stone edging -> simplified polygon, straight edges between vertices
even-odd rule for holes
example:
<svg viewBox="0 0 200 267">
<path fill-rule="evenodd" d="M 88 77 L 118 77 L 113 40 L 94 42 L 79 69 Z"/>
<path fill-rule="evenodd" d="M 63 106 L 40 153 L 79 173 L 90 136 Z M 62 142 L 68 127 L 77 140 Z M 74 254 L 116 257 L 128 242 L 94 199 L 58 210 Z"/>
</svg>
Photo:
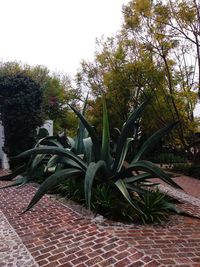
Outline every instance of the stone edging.
<svg viewBox="0 0 200 267">
<path fill-rule="evenodd" d="M 12 265 L 13 267 L 17 266 L 24 267 L 37 267 L 39 266 L 34 259 L 30 253 L 22 242 L 20 238 L 8 221 L 4 214 L 0 210 L 0 262 L 1 266 L 7 267 Z"/>
</svg>

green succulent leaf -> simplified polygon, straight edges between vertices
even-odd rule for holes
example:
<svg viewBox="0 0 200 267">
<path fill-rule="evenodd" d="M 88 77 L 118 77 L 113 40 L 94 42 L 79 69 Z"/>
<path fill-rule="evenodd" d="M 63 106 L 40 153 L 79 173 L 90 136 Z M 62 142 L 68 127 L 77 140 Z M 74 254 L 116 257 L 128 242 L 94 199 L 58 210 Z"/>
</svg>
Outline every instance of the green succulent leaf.
<svg viewBox="0 0 200 267">
<path fill-rule="evenodd" d="M 114 172 L 116 172 L 118 168 L 121 157 L 121 154 L 123 150 L 124 144 L 125 143 L 127 138 L 128 138 L 128 134 L 134 129 L 134 122 L 136 122 L 141 115 L 144 109 L 147 104 L 147 101 L 144 101 L 137 109 L 132 112 L 128 119 L 123 128 L 120 136 L 118 142 L 116 152 L 116 157 L 112 168 Z"/>
<path fill-rule="evenodd" d="M 168 184 L 176 188 L 181 189 L 182 189 L 179 185 L 172 180 L 169 176 L 158 167 L 156 165 L 149 161 L 142 160 L 134 163 L 131 163 L 126 170 L 126 171 L 130 173 L 133 170 L 139 170 L 143 171 L 148 172 L 153 175 L 154 175 L 154 178 L 158 177 L 159 178 Z"/>
<path fill-rule="evenodd" d="M 102 144 L 101 159 L 105 161 L 107 164 L 107 166 L 111 165 L 109 163 L 112 161 L 110 153 L 110 135 L 109 126 L 108 113 L 106 103 L 104 97 L 103 98 L 103 129 L 102 140 Z"/>
<path fill-rule="evenodd" d="M 87 121 L 81 113 L 79 112 L 73 107 L 69 104 L 68 104 L 70 107 L 78 117 L 87 130 L 92 140 L 94 153 L 95 161 L 98 161 L 100 159 L 100 155 L 101 149 L 100 150 L 99 140 L 94 129 Z"/>
<path fill-rule="evenodd" d="M 77 156 L 77 155 L 70 151 L 66 149 L 56 147 L 52 147 L 51 146 L 47 147 L 44 147 L 34 148 L 21 153 L 17 156 L 12 158 L 18 159 L 31 156 L 34 156 L 38 154 L 53 154 L 51 155 L 55 154 L 69 158 L 75 161 L 81 168 L 86 169 L 87 167 L 87 166 L 83 161 L 82 159 Z"/>
<path fill-rule="evenodd" d="M 90 137 L 86 138 L 83 139 L 85 153 L 84 154 L 84 158 L 87 164 L 89 165 L 89 163 L 94 161 L 93 148 L 93 146 L 92 141 Z"/>
<path fill-rule="evenodd" d="M 196 215 L 194 215 L 188 212 L 177 207 L 172 203 L 167 203 L 166 206 L 167 209 L 179 215 L 185 216 L 193 218 L 200 219 L 200 217 Z"/>
<path fill-rule="evenodd" d="M 174 122 L 161 129 L 156 132 L 149 138 L 144 143 L 138 152 L 135 156 L 131 163 L 133 163 L 137 161 L 142 157 L 140 156 L 144 156 L 145 153 L 151 148 L 165 135 L 169 134 L 172 130 L 179 122 Z"/>
<path fill-rule="evenodd" d="M 153 177 L 152 174 L 148 173 L 145 173 L 141 174 L 127 178 L 126 178 L 122 180 L 126 183 L 134 183 L 139 181 L 143 181 L 148 178 L 152 178 Z"/>
<path fill-rule="evenodd" d="M 42 183 L 34 196 L 28 206 L 24 212 L 25 212 L 32 208 L 45 194 L 46 193 L 53 188 L 58 185 L 64 180 L 69 178 L 72 179 L 76 177 L 78 177 L 82 175 L 82 171 L 78 169 L 70 168 L 68 169 L 59 171 L 50 176 Z"/>
<path fill-rule="evenodd" d="M 1 176 L 0 179 L 2 181 L 10 181 L 16 177 L 16 176 L 21 174 L 25 172 L 26 168 L 26 165 L 24 164 L 20 166 L 14 171 L 13 172 L 6 175 Z"/>
<path fill-rule="evenodd" d="M 37 156 L 36 154 L 32 161 L 29 169 L 30 171 L 30 172 L 34 170 L 34 169 L 38 167 L 39 163 L 40 165 L 41 163 L 45 157 L 47 155 L 45 154 L 38 154 Z"/>
<path fill-rule="evenodd" d="M 40 145 L 50 146 L 54 146 L 58 147 L 63 148 L 63 146 L 58 140 L 52 139 L 47 140 L 49 139 L 45 140 L 43 140 L 42 145 L 40 142 Z"/>
<path fill-rule="evenodd" d="M 46 166 L 46 171 L 49 168 L 51 168 L 57 165 L 58 164 L 63 164 L 65 169 L 68 168 L 74 168 L 79 169 L 84 171 L 84 169 L 77 163 L 73 160 L 69 158 L 64 157 L 56 155 L 55 155 L 51 157 Z"/>
<path fill-rule="evenodd" d="M 124 161 L 126 157 L 128 150 L 130 146 L 131 142 L 133 142 L 133 138 L 127 138 L 124 145 L 120 155 L 120 157 L 117 168 L 117 172 L 121 172 L 120 171 L 124 163 Z"/>
<path fill-rule="evenodd" d="M 86 201 L 86 205 L 87 205 L 90 210 L 91 208 L 91 198 L 92 188 L 93 182 L 98 171 L 102 169 L 102 172 L 105 173 L 106 173 L 106 165 L 104 161 L 101 160 L 96 163 L 95 162 L 91 162 L 88 167 L 85 175 L 84 186 L 85 197 Z"/>
<path fill-rule="evenodd" d="M 84 146 L 83 139 L 86 138 L 87 134 L 87 130 L 85 129 L 85 125 L 83 124 L 81 120 L 79 120 L 79 127 L 77 133 L 77 137 L 75 141 L 75 146 L 77 155 L 78 154 L 83 154 L 84 152 Z M 86 115 L 85 114 L 86 109 L 87 105 L 88 94 L 87 94 L 84 104 L 83 110 L 82 112 L 82 116 Z"/>
<path fill-rule="evenodd" d="M 135 192 L 139 194 L 140 195 L 141 195 L 145 194 L 148 190 L 145 189 L 139 186 L 136 186 L 132 184 L 127 183 L 126 186 L 126 188 L 133 192 Z"/>
<path fill-rule="evenodd" d="M 36 143 L 35 147 L 40 147 L 38 146 L 42 145 L 42 143 L 47 141 L 50 140 L 56 140 L 57 138 L 57 136 L 49 136 L 45 137 L 41 139 Z"/>
<path fill-rule="evenodd" d="M 115 183 L 116 187 L 117 187 L 124 197 L 134 209 L 141 213 L 143 213 L 137 204 L 138 203 L 134 203 L 131 198 L 126 186 L 126 185 L 123 181 L 122 179 L 118 179 L 117 183 L 116 181 Z"/>
<path fill-rule="evenodd" d="M 68 136 L 68 140 L 70 145 L 72 149 L 75 149 L 75 142 L 73 138 L 69 137 Z"/>
<path fill-rule="evenodd" d="M 15 180 L 11 183 L 2 187 L 0 187 L 0 189 L 10 188 L 11 187 L 23 185 L 27 183 L 28 182 L 27 177 L 21 177 Z"/>
</svg>

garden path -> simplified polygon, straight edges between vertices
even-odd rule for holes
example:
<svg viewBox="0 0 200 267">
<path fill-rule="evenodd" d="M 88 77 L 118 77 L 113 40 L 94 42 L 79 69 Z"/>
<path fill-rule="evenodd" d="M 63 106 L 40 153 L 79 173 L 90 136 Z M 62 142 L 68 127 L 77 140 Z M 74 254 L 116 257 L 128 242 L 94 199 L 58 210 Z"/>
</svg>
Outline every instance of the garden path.
<svg viewBox="0 0 200 267">
<path fill-rule="evenodd" d="M 36 190 L 35 185 L 26 185 L 28 186 L 17 188 L 9 188 L 0 190 L 0 267 L 30 267 L 44 266 L 47 267 L 68 267 L 72 266 L 81 267 L 91 266 L 98 267 L 103 266 L 126 267 L 137 267 L 141 266 L 148 267 L 164 266 L 171 267 L 200 267 L 200 220 L 194 218 L 172 215 L 170 221 L 162 225 L 124 225 L 120 223 L 116 223 L 106 220 L 99 216 L 96 219 L 92 214 L 84 212 L 77 212 L 70 203 L 65 205 L 45 195 L 40 202 L 30 211 L 24 214 L 21 213 L 27 205 Z M 161 185 L 161 190 L 168 190 L 170 194 L 174 195 L 185 202 L 179 206 L 195 215 L 200 216 L 200 195 L 200 181 L 186 177 L 175 178 L 178 182 L 189 194 Z M 0 186 L 4 185 L 8 182 L 0 182 Z"/>
</svg>

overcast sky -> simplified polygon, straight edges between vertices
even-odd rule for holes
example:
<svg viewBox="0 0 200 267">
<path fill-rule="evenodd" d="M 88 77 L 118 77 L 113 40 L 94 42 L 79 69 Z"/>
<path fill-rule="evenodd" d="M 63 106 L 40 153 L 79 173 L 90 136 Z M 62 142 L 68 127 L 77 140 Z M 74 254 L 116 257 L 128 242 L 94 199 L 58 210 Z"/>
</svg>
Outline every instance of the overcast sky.
<svg viewBox="0 0 200 267">
<path fill-rule="evenodd" d="M 44 65 L 53 71 L 60 71 L 68 74 L 73 77 L 82 59 L 93 59 L 93 55 L 95 50 L 95 38 L 99 38 L 103 35 L 108 37 L 118 31 L 122 22 L 122 5 L 127 4 L 130 0 L 0 0 L 0 8 L 1 12 L 0 19 L 1 36 L 0 47 L 0 60 L 7 61 L 13 61 L 15 60 L 32 65 Z"/>
<path fill-rule="evenodd" d="M 38 65 L 44 65 L 52 71 L 65 73 L 69 75 L 73 78 L 77 70 L 82 59 L 89 60 L 93 59 L 95 48 L 95 39 L 104 36 L 110 36 L 119 30 L 122 23 L 122 5 L 127 4 L 130 0 L 0 0 L 0 8 L 1 12 L 0 19 L 0 31 L 1 35 L 0 48 L 0 60 L 5 61 L 19 61 L 33 66 Z M 195 115 L 200 114 L 200 106 L 195 111 Z"/>
</svg>

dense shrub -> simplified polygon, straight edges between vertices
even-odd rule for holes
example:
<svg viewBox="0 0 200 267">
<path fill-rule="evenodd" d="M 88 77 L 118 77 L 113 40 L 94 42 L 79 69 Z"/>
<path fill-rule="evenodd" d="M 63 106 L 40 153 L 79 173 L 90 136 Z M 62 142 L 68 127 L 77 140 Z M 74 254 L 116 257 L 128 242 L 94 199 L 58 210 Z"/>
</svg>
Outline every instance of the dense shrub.
<svg viewBox="0 0 200 267">
<path fill-rule="evenodd" d="M 174 153 L 162 153 L 156 152 L 158 153 L 151 153 L 151 155 L 148 155 L 148 160 L 149 160 L 155 163 L 169 164 L 174 163 L 184 163 L 186 162 L 186 158 L 182 156 L 173 154 Z"/>
<path fill-rule="evenodd" d="M 196 178 L 200 179 L 200 166 L 194 165 L 193 165 L 189 168 L 189 172 L 188 175 Z"/>
<path fill-rule="evenodd" d="M 42 92 L 39 84 L 34 81 L 30 78 L 22 75 L 16 75 L 12 76 L 4 76 L 0 77 L 0 105 L 1 119 L 4 127 L 5 135 L 5 139 L 4 150 L 9 158 L 18 154 L 34 146 L 35 142 L 36 132 L 36 128 L 42 124 L 42 114 L 41 110 L 42 100 Z M 11 170 L 14 166 L 12 160 L 10 160 Z"/>
<path fill-rule="evenodd" d="M 173 164 L 173 166 L 172 170 L 179 173 L 184 174 L 188 176 L 189 176 L 200 179 L 200 167 L 199 165 L 195 165 L 188 163 L 175 163 L 177 164 Z"/>
</svg>

